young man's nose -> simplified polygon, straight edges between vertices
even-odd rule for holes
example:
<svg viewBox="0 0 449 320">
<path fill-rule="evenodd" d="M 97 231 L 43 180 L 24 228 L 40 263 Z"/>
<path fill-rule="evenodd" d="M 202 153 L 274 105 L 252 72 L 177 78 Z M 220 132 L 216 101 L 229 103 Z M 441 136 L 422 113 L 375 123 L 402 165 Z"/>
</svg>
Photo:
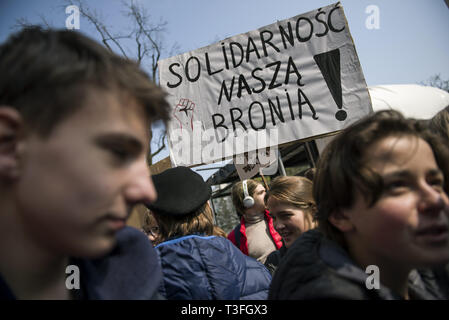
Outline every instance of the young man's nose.
<svg viewBox="0 0 449 320">
<path fill-rule="evenodd" d="M 157 197 L 157 193 L 151 178 L 149 170 L 145 162 L 143 162 L 135 167 L 130 181 L 127 186 L 125 193 L 127 200 L 132 203 L 150 203 L 155 201 Z"/>
</svg>

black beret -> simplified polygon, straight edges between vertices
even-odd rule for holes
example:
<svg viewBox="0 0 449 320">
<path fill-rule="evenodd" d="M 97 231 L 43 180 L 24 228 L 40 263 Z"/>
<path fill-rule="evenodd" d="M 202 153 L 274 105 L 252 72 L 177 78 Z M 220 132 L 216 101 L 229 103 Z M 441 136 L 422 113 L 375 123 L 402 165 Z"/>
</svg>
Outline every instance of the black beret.
<svg viewBox="0 0 449 320">
<path fill-rule="evenodd" d="M 202 177 L 197 173 L 186 167 L 181 166 L 169 169 L 159 174 L 152 176 L 153 181 L 157 194 L 157 198 L 156 202 L 145 204 L 148 208 L 156 213 L 170 215 L 176 217 L 180 217 L 196 211 L 202 207 L 211 197 L 211 187 L 205 183 Z"/>
</svg>

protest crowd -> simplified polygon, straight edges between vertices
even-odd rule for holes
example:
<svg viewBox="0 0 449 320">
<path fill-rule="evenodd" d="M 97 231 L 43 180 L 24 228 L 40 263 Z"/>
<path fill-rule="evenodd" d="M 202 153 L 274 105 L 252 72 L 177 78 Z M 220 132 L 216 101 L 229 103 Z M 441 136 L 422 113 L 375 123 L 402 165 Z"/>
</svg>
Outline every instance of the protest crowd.
<svg viewBox="0 0 449 320">
<path fill-rule="evenodd" d="M 88 300 L 119 299 L 144 300 L 307 300 L 312 299 L 399 300 L 449 300 L 449 105 L 428 121 L 409 118 L 394 110 L 372 111 L 338 132 L 320 154 L 316 166 L 304 176 L 278 176 L 267 182 L 247 178 L 232 185 L 231 197 L 240 222 L 228 234 L 215 224 L 211 202 L 212 188 L 189 166 L 178 165 L 151 176 L 147 161 L 151 124 L 158 120 L 169 123 L 172 110 L 165 89 L 155 84 L 137 64 L 105 49 L 102 45 L 75 31 L 28 27 L 10 36 L 0 47 L 0 300 L 26 299 Z M 146 212 L 142 230 L 126 225 L 135 204 L 144 204 Z"/>
</svg>

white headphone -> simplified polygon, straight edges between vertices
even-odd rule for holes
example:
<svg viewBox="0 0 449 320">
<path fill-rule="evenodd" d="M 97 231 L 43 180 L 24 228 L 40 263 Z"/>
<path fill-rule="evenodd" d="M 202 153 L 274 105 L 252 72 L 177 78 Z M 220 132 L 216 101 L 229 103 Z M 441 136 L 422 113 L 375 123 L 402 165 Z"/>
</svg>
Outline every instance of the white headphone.
<svg viewBox="0 0 449 320">
<path fill-rule="evenodd" d="M 250 208 L 254 206 L 254 201 L 253 197 L 249 196 L 247 184 L 247 180 L 243 180 L 242 184 L 243 186 L 244 197 L 243 202 L 243 206 L 246 208 Z"/>
</svg>

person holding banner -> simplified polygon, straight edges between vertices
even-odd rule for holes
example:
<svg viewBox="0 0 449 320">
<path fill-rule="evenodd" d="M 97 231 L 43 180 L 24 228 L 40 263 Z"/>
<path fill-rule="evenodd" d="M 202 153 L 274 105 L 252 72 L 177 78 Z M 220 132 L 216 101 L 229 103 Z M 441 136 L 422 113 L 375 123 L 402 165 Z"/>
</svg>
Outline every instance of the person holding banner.
<svg viewBox="0 0 449 320">
<path fill-rule="evenodd" d="M 270 290 L 269 299 L 448 299 L 449 284 L 446 266 L 449 261 L 449 150 L 439 137 L 418 125 L 416 120 L 406 119 L 398 112 L 389 110 L 378 112 L 364 118 L 342 131 L 325 149 L 318 162 L 314 185 L 314 197 L 318 205 L 317 218 L 319 228 L 304 233 L 289 249 L 275 273 Z"/>
<path fill-rule="evenodd" d="M 308 179 L 304 177 L 294 176 L 282 176 L 274 179 L 270 184 L 270 188 L 265 197 L 267 206 L 273 221 L 274 227 L 282 238 L 283 246 L 278 250 L 272 252 L 268 257 L 265 264 L 269 271 L 273 274 L 287 250 L 301 234 L 315 227 L 314 215 L 316 211 L 316 205 L 312 193 L 313 183 Z"/>
<path fill-rule="evenodd" d="M 258 260 L 263 264 L 270 253 L 282 247 L 281 237 L 274 228 L 272 219 L 269 213 L 266 209 L 264 200 L 266 192 L 264 186 L 254 180 L 250 179 L 236 183 L 232 189 L 232 201 L 241 221 L 228 235 L 228 239 L 245 254 Z"/>
<path fill-rule="evenodd" d="M 270 274 L 264 266 L 255 260 L 242 254 L 230 241 L 223 237 L 215 235 L 212 212 L 208 201 L 211 195 L 211 187 L 206 184 L 201 176 L 189 168 L 181 166 L 169 169 L 153 177 L 154 184 L 158 194 L 157 201 L 147 205 L 156 217 L 159 227 L 159 237 L 160 243 L 155 247 L 158 251 L 163 273 L 163 281 L 160 287 L 160 294 L 171 300 L 213 300 L 266 299 L 271 278 Z"/>
</svg>

